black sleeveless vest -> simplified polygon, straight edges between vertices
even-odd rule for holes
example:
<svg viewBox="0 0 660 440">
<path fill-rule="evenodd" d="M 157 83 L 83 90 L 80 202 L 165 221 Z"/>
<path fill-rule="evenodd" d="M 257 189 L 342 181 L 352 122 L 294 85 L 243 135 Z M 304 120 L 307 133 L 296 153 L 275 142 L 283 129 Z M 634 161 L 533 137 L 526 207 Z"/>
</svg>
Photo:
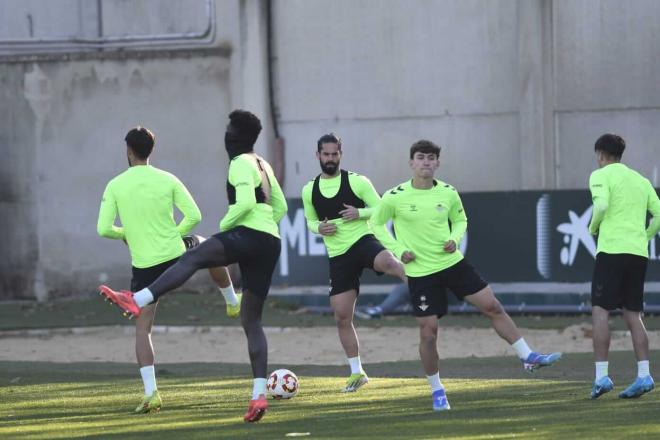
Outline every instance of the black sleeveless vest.
<svg viewBox="0 0 660 440">
<path fill-rule="evenodd" d="M 364 201 L 357 196 L 351 189 L 349 181 L 349 172 L 341 169 L 341 181 L 339 190 L 335 196 L 331 198 L 327 198 L 322 195 L 319 185 L 320 179 L 320 175 L 315 178 L 312 191 L 312 204 L 316 211 L 318 218 L 322 221 L 326 219 L 330 220 L 342 217 L 338 212 L 347 208 L 342 205 L 346 204 L 358 208 L 362 208 L 366 207 Z"/>
<path fill-rule="evenodd" d="M 230 183 L 227 178 L 226 185 L 227 197 L 229 206 L 236 203 L 236 188 Z M 256 203 L 266 203 L 266 198 L 261 184 L 254 189 L 255 193 Z M 257 160 L 257 166 L 263 170 L 260 160 Z M 267 172 L 266 175 L 268 177 Z"/>
</svg>

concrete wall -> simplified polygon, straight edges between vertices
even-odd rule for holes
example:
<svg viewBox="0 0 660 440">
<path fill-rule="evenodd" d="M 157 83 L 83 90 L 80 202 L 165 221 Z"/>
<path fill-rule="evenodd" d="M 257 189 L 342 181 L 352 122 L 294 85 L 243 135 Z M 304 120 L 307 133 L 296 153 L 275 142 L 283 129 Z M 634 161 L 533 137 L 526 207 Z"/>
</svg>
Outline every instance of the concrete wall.
<svg viewBox="0 0 660 440">
<path fill-rule="evenodd" d="M 592 150 L 595 139 L 605 131 L 620 132 L 629 142 L 627 162 L 651 177 L 660 165 L 660 34 L 660 3 L 652 0 L 592 0 L 576 2 L 568 0 L 424 1 L 409 2 L 372 0 L 350 1 L 275 1 L 277 96 L 283 134 L 287 142 L 287 195 L 296 196 L 302 185 L 319 171 L 314 158 L 315 141 L 321 134 L 335 130 L 345 141 L 344 166 L 369 176 L 381 191 L 409 177 L 406 161 L 407 148 L 415 139 L 430 138 L 443 146 L 440 176 L 464 191 L 557 188 L 583 188 L 594 163 Z"/>
<path fill-rule="evenodd" d="M 35 176 L 33 165 L 37 155 L 35 144 L 35 133 L 30 124 L 24 119 L 32 117 L 29 105 L 23 97 L 23 75 L 19 73 L 10 74 L 14 71 L 10 66 L 0 64 L 0 154 L 2 158 L 0 162 L 0 235 L 0 298 L 20 294 L 32 295 L 32 290 L 34 267 L 39 255 L 37 229 L 38 225 L 36 192 L 33 184 Z"/>
<path fill-rule="evenodd" d="M 318 136 L 334 130 L 345 141 L 344 166 L 369 176 L 381 191 L 409 177 L 407 157 L 409 145 L 419 138 L 431 138 L 443 147 L 443 177 L 465 190 L 489 187 L 496 189 L 517 189 L 521 184 L 517 137 L 518 122 L 516 1 L 483 1 L 476 0 L 444 2 L 348 1 L 298 1 L 276 2 L 277 94 L 282 129 L 287 145 L 287 188 L 287 194 L 297 195 L 300 187 L 320 171 L 314 155 Z M 475 161 L 483 166 L 474 167 Z"/>
<path fill-rule="evenodd" d="M 100 20 L 98 3 L 84 0 L 7 0 L 0 3 L 0 225 L 5 245 L 0 249 L 0 297 L 40 296 L 87 292 L 101 281 L 127 285 L 129 264 L 124 246 L 96 237 L 95 228 L 99 197 L 107 180 L 124 169 L 123 134 L 138 122 L 154 129 L 159 142 L 152 163 L 175 173 L 186 183 L 202 208 L 205 219 L 198 232 L 212 234 L 225 208 L 224 182 L 227 163 L 222 143 L 226 114 L 234 107 L 250 108 L 262 117 L 265 128 L 256 150 L 273 160 L 274 127 L 269 115 L 268 64 L 273 63 L 277 123 L 285 143 L 285 194 L 296 198 L 305 182 L 320 172 L 314 156 L 316 138 L 333 130 L 345 139 L 344 167 L 368 175 L 381 191 L 408 178 L 407 155 L 411 142 L 426 137 L 443 146 L 440 176 L 463 191 L 583 188 L 594 165 L 592 143 L 604 131 L 617 131 L 629 141 L 625 161 L 656 180 L 660 163 L 660 2 L 649 0 L 488 0 L 273 0 L 273 58 L 267 58 L 266 2 L 258 0 L 214 0 L 215 27 L 209 36 L 193 41 L 135 45 L 124 51 L 87 44 L 44 54 L 48 44 L 30 45 L 35 52 L 18 55 L 2 41 L 74 36 L 88 39 L 152 34 L 197 33 L 207 24 L 205 0 L 102 0 Z"/>
<path fill-rule="evenodd" d="M 635 0 L 627 3 L 614 0 L 591 0 L 576 2 L 564 0 L 554 3 L 554 45 L 556 96 L 556 119 L 558 162 L 558 188 L 577 188 L 585 186 L 587 177 L 584 171 L 593 168 L 594 158 L 587 153 L 592 151 L 593 142 L 602 132 L 613 131 L 622 135 L 627 141 L 627 150 L 623 159 L 648 177 L 655 176 L 656 186 L 660 183 L 657 176 L 660 165 L 660 2 L 652 0 Z"/>
<path fill-rule="evenodd" d="M 126 287 L 130 278 L 130 257 L 123 243 L 99 238 L 96 233 L 96 222 L 101 194 L 108 181 L 127 167 L 124 135 L 133 125 L 142 124 L 154 130 L 158 141 L 150 163 L 174 173 L 187 185 L 203 212 L 203 222 L 195 231 L 207 236 L 216 232 L 218 221 L 226 210 L 225 185 L 227 162 L 223 139 L 226 116 L 234 105 L 230 80 L 232 70 L 240 73 L 242 66 L 232 67 L 230 58 L 232 42 L 238 42 L 238 2 L 226 2 L 219 9 L 215 41 L 205 47 L 174 51 L 147 48 L 127 53 L 82 53 L 27 55 L 5 55 L 0 64 L 0 144 L 2 148 L 0 204 L 0 228 L 3 232 L 3 244 L 0 259 L 0 297 L 52 297 L 90 293 L 102 281 Z M 123 17 L 131 10 L 124 5 L 124 9 L 106 11 L 106 21 L 111 17 L 124 24 Z M 176 8 L 168 20 L 177 24 Z M 53 17 L 66 12 L 52 10 Z M 177 31 L 161 25 L 161 31 Z M 208 285 L 208 275 L 199 277 Z"/>
<path fill-rule="evenodd" d="M 43 282 L 50 294 L 78 292 L 108 278 L 123 286 L 130 268 L 127 249 L 121 242 L 113 242 L 97 237 L 95 228 L 100 198 L 107 181 L 127 168 L 124 134 L 132 126 L 142 124 L 154 130 L 158 142 L 150 163 L 172 172 L 180 178 L 194 195 L 205 217 L 197 231 L 206 235 L 217 231 L 217 222 L 225 209 L 224 184 L 227 162 L 222 142 L 224 131 L 223 119 L 230 109 L 228 78 L 229 64 L 227 60 L 208 57 L 187 57 L 145 60 L 56 62 L 12 65 L 3 69 L 10 78 L 38 76 L 46 91 L 40 98 L 27 91 L 14 97 L 18 109 L 13 112 L 17 125 L 6 127 L 14 141 L 8 146 L 11 151 L 24 151 L 19 162 L 26 173 L 14 173 L 13 180 L 29 188 L 19 204 L 29 210 L 30 221 L 36 219 L 29 242 L 37 241 L 38 259 L 32 263 L 43 275 Z M 11 237 L 27 226 L 19 223 L 9 229 Z"/>
</svg>

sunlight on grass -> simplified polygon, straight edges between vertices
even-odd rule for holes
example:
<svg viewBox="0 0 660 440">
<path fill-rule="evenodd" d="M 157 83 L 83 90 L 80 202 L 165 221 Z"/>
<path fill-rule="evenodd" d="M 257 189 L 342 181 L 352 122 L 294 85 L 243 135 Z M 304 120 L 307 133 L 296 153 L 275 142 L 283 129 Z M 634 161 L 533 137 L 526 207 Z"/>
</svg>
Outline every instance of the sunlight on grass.
<svg viewBox="0 0 660 440">
<path fill-rule="evenodd" d="M 535 439 L 568 438 L 614 438 L 622 434 L 644 438 L 660 435 L 660 426 L 654 422 L 658 399 L 653 393 L 631 403 L 608 395 L 597 401 L 587 399 L 588 388 L 583 381 L 524 379 L 443 379 L 453 410 L 440 413 L 433 413 L 427 384 L 424 378 L 390 378 L 372 377 L 370 383 L 357 393 L 340 393 L 345 377 L 302 376 L 300 395 L 289 401 L 270 401 L 270 411 L 258 425 L 246 425 L 242 420 L 251 387 L 251 380 L 245 377 L 164 377 L 159 380 L 159 388 L 164 401 L 163 411 L 157 414 L 135 416 L 130 413 L 140 399 L 140 382 L 132 377 L 108 380 L 77 374 L 65 382 L 2 386 L 0 405 L 0 439 L 27 437 L 41 439 L 80 438 L 90 436 L 107 436 L 170 439 L 218 438 L 247 439 L 284 438 L 288 432 L 310 432 L 310 438 L 370 438 L 432 439 L 438 438 L 484 439 L 529 438 L 532 434 Z"/>
</svg>

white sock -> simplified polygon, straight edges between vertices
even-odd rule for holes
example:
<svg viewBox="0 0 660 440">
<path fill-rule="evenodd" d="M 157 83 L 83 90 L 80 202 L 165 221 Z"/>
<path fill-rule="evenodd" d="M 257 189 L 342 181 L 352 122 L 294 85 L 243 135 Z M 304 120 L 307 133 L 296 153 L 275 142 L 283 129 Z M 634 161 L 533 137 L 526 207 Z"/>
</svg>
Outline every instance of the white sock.
<svg viewBox="0 0 660 440">
<path fill-rule="evenodd" d="M 650 375 L 649 364 L 649 360 L 644 360 L 646 361 L 638 361 L 638 377 L 641 378 L 645 377 L 649 375 Z"/>
<path fill-rule="evenodd" d="M 351 370 L 351 374 L 356 374 L 361 373 L 363 372 L 361 363 L 359 355 L 358 356 L 350 358 L 348 358 L 348 360 Z"/>
<path fill-rule="evenodd" d="M 602 361 L 598 362 L 595 362 L 595 368 L 596 380 L 599 380 L 604 377 L 608 376 L 608 368 L 609 362 L 607 361 Z"/>
<path fill-rule="evenodd" d="M 439 373 L 440 372 L 438 372 L 433 375 L 427 375 L 427 379 L 432 390 L 432 392 L 439 390 L 444 388 L 440 380 Z"/>
<path fill-rule="evenodd" d="M 253 381 L 253 385 L 252 400 L 258 399 L 260 395 L 266 395 L 266 387 L 267 379 L 265 378 L 254 378 Z"/>
<path fill-rule="evenodd" d="M 134 293 L 133 297 L 137 305 L 142 308 L 154 301 L 154 297 L 152 293 L 148 288 L 145 288 L 135 293 Z"/>
<path fill-rule="evenodd" d="M 234 284 L 230 284 L 229 286 L 224 288 L 222 287 L 218 287 L 225 300 L 226 303 L 230 305 L 234 306 L 238 304 L 238 299 L 235 292 L 233 285 Z"/>
<path fill-rule="evenodd" d="M 516 351 L 519 358 L 523 361 L 527 359 L 529 355 L 533 352 L 532 351 L 524 339 L 525 338 L 520 338 L 520 339 L 512 344 L 511 345 L 515 350 Z"/>
<path fill-rule="evenodd" d="M 140 368 L 140 373 L 143 381 L 144 387 L 144 394 L 148 396 L 152 396 L 153 392 L 157 390 L 156 384 L 155 371 L 154 365 L 151 365 Z"/>
</svg>

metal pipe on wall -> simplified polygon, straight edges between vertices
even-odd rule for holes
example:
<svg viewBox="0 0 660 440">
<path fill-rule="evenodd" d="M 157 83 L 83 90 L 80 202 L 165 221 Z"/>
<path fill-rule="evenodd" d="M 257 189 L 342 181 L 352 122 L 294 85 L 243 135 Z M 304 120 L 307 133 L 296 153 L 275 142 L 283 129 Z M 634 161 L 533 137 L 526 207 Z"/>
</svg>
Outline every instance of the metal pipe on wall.
<svg viewBox="0 0 660 440">
<path fill-rule="evenodd" d="M 275 138 L 272 149 L 273 165 L 275 175 L 280 185 L 284 186 L 285 176 L 285 142 L 279 132 L 278 123 L 277 106 L 275 101 L 274 80 L 274 74 L 273 35 L 273 25 L 272 6 L 273 0 L 266 0 L 267 49 L 268 88 L 270 114 Z"/>
</svg>

